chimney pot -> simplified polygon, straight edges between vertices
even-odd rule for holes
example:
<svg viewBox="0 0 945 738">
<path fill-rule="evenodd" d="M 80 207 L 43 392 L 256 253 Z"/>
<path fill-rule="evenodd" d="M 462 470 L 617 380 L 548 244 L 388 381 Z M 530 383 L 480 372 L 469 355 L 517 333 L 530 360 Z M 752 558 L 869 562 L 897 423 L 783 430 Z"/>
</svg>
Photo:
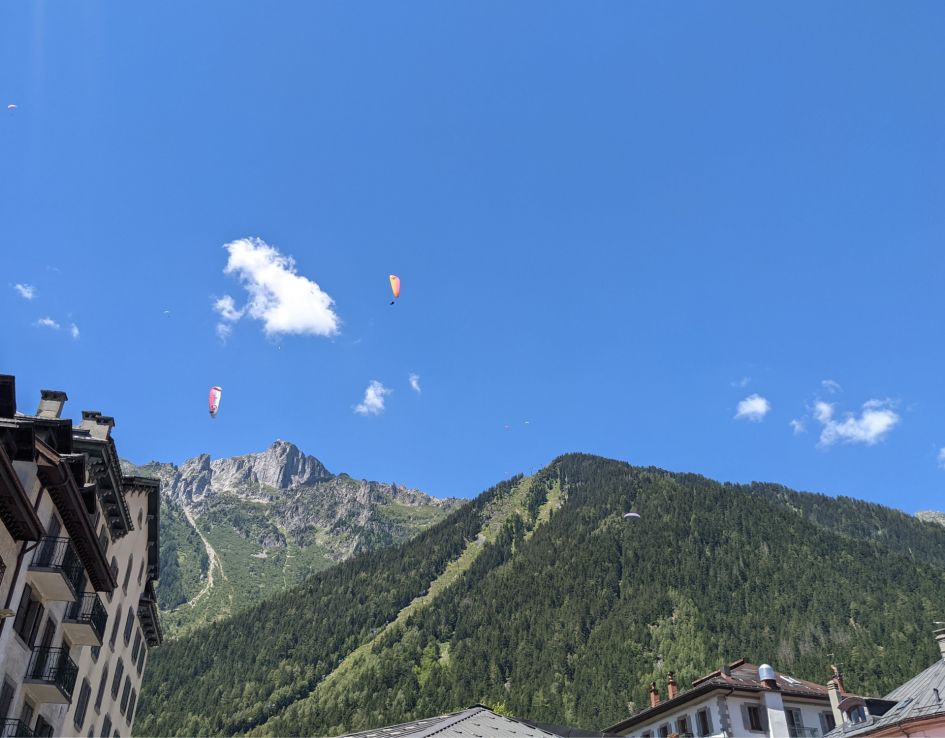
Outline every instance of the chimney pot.
<svg viewBox="0 0 945 738">
<path fill-rule="evenodd" d="M 651 707 L 656 707 L 660 702 L 660 695 L 655 681 L 652 681 L 650 687 L 649 693 L 650 699 L 650 703 Z"/>
<path fill-rule="evenodd" d="M 945 660 L 945 628 L 941 628 L 934 631 L 934 635 L 939 647 L 942 658 Z"/>
<path fill-rule="evenodd" d="M 667 684 L 668 688 L 668 699 L 672 699 L 676 697 L 678 693 L 678 687 L 676 682 L 674 678 L 674 672 L 669 670 L 668 676 L 668 680 Z"/>
</svg>

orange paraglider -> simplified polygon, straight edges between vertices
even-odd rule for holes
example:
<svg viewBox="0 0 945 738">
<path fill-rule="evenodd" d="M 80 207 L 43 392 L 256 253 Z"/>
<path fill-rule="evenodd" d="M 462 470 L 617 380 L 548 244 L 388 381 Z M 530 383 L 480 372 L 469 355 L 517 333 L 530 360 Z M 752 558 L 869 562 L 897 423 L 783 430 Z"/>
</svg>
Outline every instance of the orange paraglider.
<svg viewBox="0 0 945 738">
<path fill-rule="evenodd" d="M 394 298 L 395 299 L 391 301 L 391 305 L 395 304 L 395 301 L 399 298 L 401 282 L 399 277 L 395 275 L 390 275 L 389 278 L 392 293 Z"/>
</svg>

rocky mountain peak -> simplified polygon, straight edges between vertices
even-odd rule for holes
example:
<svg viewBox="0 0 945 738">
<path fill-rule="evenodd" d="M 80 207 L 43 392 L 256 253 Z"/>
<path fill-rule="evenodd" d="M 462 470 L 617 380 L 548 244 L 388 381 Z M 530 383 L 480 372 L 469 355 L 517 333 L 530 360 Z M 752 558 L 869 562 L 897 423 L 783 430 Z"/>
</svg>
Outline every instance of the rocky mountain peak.
<svg viewBox="0 0 945 738">
<path fill-rule="evenodd" d="M 915 517 L 926 522 L 933 522 L 945 526 L 945 512 L 935 511 L 923 511 L 915 513 Z"/>
</svg>

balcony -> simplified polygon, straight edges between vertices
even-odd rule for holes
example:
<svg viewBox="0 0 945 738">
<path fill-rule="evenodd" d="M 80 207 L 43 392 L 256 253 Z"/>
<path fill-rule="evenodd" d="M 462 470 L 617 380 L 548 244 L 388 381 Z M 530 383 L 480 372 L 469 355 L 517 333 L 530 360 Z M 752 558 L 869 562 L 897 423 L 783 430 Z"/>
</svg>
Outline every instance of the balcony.
<svg viewBox="0 0 945 738">
<path fill-rule="evenodd" d="M 23 685 L 25 694 L 38 704 L 43 703 L 70 704 L 77 676 L 77 666 L 69 656 L 66 648 L 34 648 L 30 660 Z"/>
<path fill-rule="evenodd" d="M 43 537 L 36 548 L 28 572 L 30 584 L 43 600 L 74 602 L 82 586 L 83 566 L 69 538 L 61 538 Z"/>
<path fill-rule="evenodd" d="M 13 719 L 0 720 L 0 738 L 33 738 L 33 733 L 25 723 L 19 720 Z"/>
<path fill-rule="evenodd" d="M 819 729 L 807 727 L 799 726 L 794 727 L 789 725 L 788 728 L 790 738 L 820 738 L 821 734 Z"/>
<path fill-rule="evenodd" d="M 102 646 L 107 618 L 107 612 L 98 595 L 94 592 L 86 592 L 77 600 L 68 606 L 62 623 L 62 630 L 68 637 L 71 643 L 78 646 Z"/>
</svg>

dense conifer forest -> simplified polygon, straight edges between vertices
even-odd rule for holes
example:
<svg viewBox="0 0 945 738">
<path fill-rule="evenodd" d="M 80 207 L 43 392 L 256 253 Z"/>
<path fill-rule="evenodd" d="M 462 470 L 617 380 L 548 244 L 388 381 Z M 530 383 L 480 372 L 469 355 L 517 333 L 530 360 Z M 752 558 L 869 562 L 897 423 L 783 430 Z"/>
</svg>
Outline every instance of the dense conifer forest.
<svg viewBox="0 0 945 738">
<path fill-rule="evenodd" d="M 433 527 L 397 547 L 356 556 L 251 609 L 152 651 L 134 732 L 140 735 L 332 735 L 463 708 L 479 701 L 522 718 L 600 728 L 612 724 L 646 702 L 646 684 L 672 669 L 682 684 L 739 657 L 771 663 L 780 671 L 824 683 L 831 658 L 843 663 L 848 688 L 863 694 L 882 694 L 930 664 L 937 654 L 928 631 L 945 610 L 945 528 L 871 503 L 796 492 L 770 484 L 735 485 L 584 455 L 567 455 L 529 479 L 518 477 L 492 488 Z M 640 512 L 641 519 L 622 519 L 630 508 Z"/>
</svg>

